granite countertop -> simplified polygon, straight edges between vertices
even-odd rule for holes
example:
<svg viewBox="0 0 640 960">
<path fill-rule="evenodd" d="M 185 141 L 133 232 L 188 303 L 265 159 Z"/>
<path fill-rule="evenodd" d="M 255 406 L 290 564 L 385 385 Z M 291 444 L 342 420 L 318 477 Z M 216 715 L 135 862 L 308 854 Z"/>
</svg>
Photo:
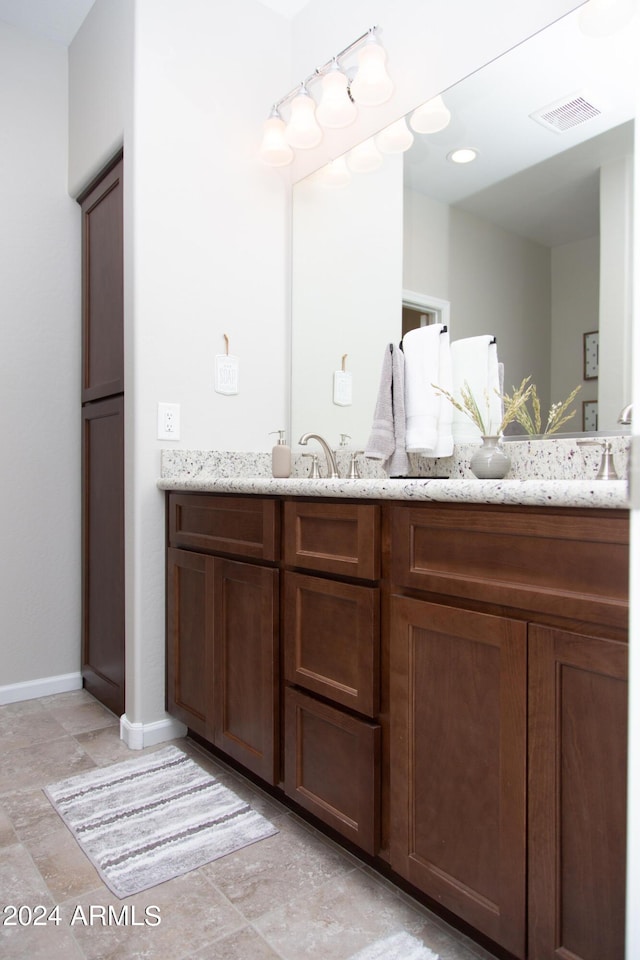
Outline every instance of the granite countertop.
<svg viewBox="0 0 640 960">
<path fill-rule="evenodd" d="M 620 509 L 629 508 L 627 480 L 608 481 L 527 479 L 482 480 L 476 479 L 380 479 L 376 478 L 355 480 L 294 478 L 278 479 L 267 477 L 217 477 L 201 473 L 196 476 L 185 474 L 158 479 L 159 490 L 173 491 L 373 499 L 544 506 L 582 507 Z"/>
</svg>

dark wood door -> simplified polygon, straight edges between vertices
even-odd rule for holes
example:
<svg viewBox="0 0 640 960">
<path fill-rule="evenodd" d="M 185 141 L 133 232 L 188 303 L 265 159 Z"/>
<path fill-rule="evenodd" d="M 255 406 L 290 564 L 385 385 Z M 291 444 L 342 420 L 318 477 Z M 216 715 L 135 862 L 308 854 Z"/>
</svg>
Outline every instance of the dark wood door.
<svg viewBox="0 0 640 960">
<path fill-rule="evenodd" d="M 269 783 L 274 785 L 278 779 L 279 760 L 277 751 L 279 720 L 279 646 L 278 589 L 279 575 L 276 569 L 215 557 L 213 561 L 214 633 L 214 744 Z"/>
<path fill-rule="evenodd" d="M 284 597 L 284 667 L 286 680 L 372 718 L 377 714 L 379 702 L 379 664 L 380 660 L 379 619 L 379 588 L 340 582 L 320 577 L 285 572 Z"/>
<path fill-rule="evenodd" d="M 125 597 L 124 574 L 124 354 L 122 160 L 120 156 L 79 199 L 82 212 L 82 350 L 83 452 L 82 498 L 83 526 L 83 677 L 85 687 L 111 710 L 120 715 L 125 711 Z"/>
<path fill-rule="evenodd" d="M 627 722 L 627 645 L 532 624 L 529 639 L 530 710 L 529 745 L 529 960 L 624 960 L 625 906 L 626 776 Z"/>
<path fill-rule="evenodd" d="M 83 505 L 83 628 L 82 671 L 85 687 L 118 716 L 124 712 L 125 614 L 124 531 L 124 397 L 118 396 L 85 404 L 82 409 L 83 435 L 82 449 L 83 465 L 82 499 Z"/>
<path fill-rule="evenodd" d="M 403 597 L 392 599 L 390 715 L 391 785 L 390 855 L 392 868 L 428 895 L 520 958 L 525 950 L 526 623 Z"/>
<path fill-rule="evenodd" d="M 210 742 L 214 740 L 213 688 L 213 558 L 193 552 L 169 548 L 167 559 L 167 711 Z"/>
<path fill-rule="evenodd" d="M 100 178 L 99 182 L 80 198 L 82 213 L 82 259 L 83 327 L 82 371 L 82 402 L 124 392 L 123 257 L 123 185 L 122 181 L 123 163 L 121 159 Z"/>
<path fill-rule="evenodd" d="M 380 726 L 339 709 L 291 687 L 285 689 L 285 792 L 303 807 L 373 856 L 378 851 L 380 835 Z"/>
</svg>

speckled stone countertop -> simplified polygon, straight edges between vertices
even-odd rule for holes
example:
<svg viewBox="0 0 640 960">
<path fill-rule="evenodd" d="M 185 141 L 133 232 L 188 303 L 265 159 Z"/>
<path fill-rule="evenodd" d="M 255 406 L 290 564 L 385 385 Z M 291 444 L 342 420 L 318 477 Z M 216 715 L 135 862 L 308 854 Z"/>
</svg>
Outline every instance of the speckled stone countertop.
<svg viewBox="0 0 640 960">
<path fill-rule="evenodd" d="M 167 478 L 157 481 L 161 490 L 181 490 L 187 492 L 237 493 L 268 495 L 452 502 L 547 506 L 615 508 L 628 508 L 627 481 L 501 480 L 402 479 L 316 480 L 300 478 L 279 479 L 269 478 Z"/>
<path fill-rule="evenodd" d="M 339 479 L 311 479 L 298 475 L 287 479 L 275 479 L 270 476 L 271 463 L 269 454 L 248 454 L 207 451 L 163 451 L 161 476 L 157 483 L 160 490 L 174 491 L 392 500 L 402 500 L 513 505 L 551 506 L 626 509 L 629 505 L 627 480 L 601 481 L 566 477 L 559 479 L 509 477 L 502 480 L 481 480 L 456 474 L 446 479 L 421 476 L 402 479 L 390 479 L 376 475 L 357 480 Z"/>
</svg>

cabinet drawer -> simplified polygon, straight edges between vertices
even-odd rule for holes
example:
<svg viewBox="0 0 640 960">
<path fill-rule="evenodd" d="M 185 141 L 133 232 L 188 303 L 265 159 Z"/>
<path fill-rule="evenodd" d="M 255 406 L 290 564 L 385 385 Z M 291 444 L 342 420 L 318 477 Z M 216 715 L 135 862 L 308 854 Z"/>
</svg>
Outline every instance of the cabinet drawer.
<svg viewBox="0 0 640 960">
<path fill-rule="evenodd" d="M 286 564 L 334 574 L 372 580 L 379 577 L 379 507 L 373 504 L 335 503 L 326 502 L 318 503 L 291 501 L 284 504 L 284 551 Z"/>
<path fill-rule="evenodd" d="M 393 506 L 392 511 L 392 577 L 395 584 L 412 588 L 627 629 L 628 613 L 628 516 L 621 511 L 569 510 L 560 511 L 549 508 L 474 507 L 465 505 L 426 505 L 422 507 Z"/>
<path fill-rule="evenodd" d="M 379 699 L 379 593 L 377 588 L 338 582 L 289 572 L 285 576 L 284 634 L 285 652 L 285 675 L 287 680 L 369 716 L 377 714 Z"/>
<path fill-rule="evenodd" d="M 209 552 L 217 552 L 242 557 L 273 561 L 279 558 L 279 518 L 277 501 L 259 498 L 240 498 L 199 494 L 169 494 L 169 541 L 172 546 L 189 547 Z"/>
<path fill-rule="evenodd" d="M 379 811 L 380 785 L 379 762 L 380 729 L 378 725 L 354 717 L 291 688 L 285 688 L 285 792 L 307 810 L 370 854 L 376 854 L 379 843 Z"/>
</svg>

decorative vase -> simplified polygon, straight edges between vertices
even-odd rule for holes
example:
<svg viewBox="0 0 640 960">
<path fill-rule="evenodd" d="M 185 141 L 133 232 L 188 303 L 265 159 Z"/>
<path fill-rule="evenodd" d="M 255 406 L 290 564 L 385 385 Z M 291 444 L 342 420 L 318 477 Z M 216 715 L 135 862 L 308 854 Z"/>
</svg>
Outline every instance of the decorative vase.
<svg viewBox="0 0 640 960">
<path fill-rule="evenodd" d="M 511 465 L 510 459 L 499 446 L 499 436 L 483 436 L 481 445 L 473 455 L 470 461 L 470 467 L 475 476 L 480 479 L 501 479 L 505 477 Z"/>
</svg>

